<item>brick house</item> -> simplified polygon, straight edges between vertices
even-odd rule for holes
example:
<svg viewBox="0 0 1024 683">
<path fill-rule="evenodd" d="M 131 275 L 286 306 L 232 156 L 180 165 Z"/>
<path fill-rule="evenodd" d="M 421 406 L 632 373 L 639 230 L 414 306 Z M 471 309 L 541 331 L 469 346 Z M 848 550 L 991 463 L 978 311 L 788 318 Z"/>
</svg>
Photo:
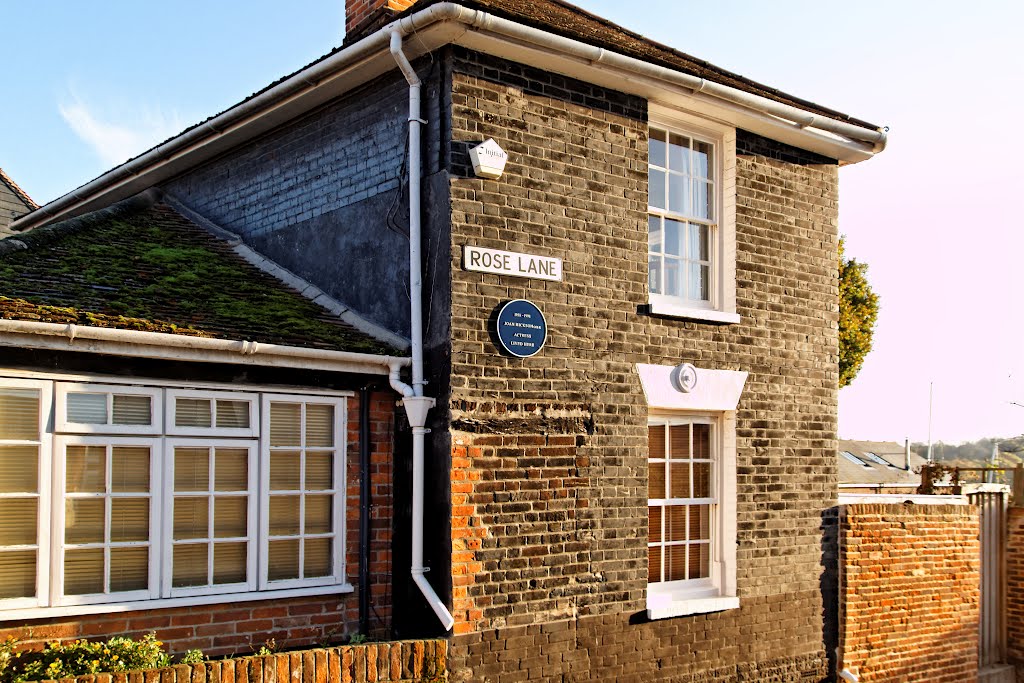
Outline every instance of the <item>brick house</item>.
<svg viewBox="0 0 1024 683">
<path fill-rule="evenodd" d="M 39 519 L 0 543 L 0 576 L 8 577 L 0 617 L 13 631 L 59 637 L 155 629 L 172 644 L 229 653 L 268 635 L 291 647 L 362 630 L 378 637 L 448 636 L 452 673 L 460 680 L 818 680 L 828 675 L 838 630 L 825 625 L 823 528 L 835 524 L 836 483 L 838 166 L 867 160 L 886 145 L 878 127 L 761 85 L 651 41 L 557 0 L 351 1 L 345 45 L 289 77 L 14 223 L 51 245 L 62 244 L 74 268 L 20 240 L 0 255 L 0 343 L 6 347 L 3 383 L 10 401 L 34 401 L 32 436 L 0 442 L 38 453 L 39 467 L 19 490 L 0 494 Z M 113 450 L 129 433 L 149 438 L 152 479 L 132 496 L 152 528 L 131 542 L 140 547 L 131 597 L 116 589 L 110 556 L 130 542 L 113 540 L 114 471 L 87 492 L 108 506 L 93 516 L 95 540 L 75 543 L 68 518 L 81 495 L 69 488 L 71 447 Z M 221 492 L 213 477 L 179 490 L 178 449 L 191 468 L 248 448 L 249 479 Z M 331 445 L 332 489 L 310 488 L 308 436 L 322 404 L 334 407 Z M 175 237 L 153 235 L 142 252 L 125 247 L 90 266 L 100 233 L 123 245 L 153 232 L 186 231 L 210 253 L 173 258 Z M 255 312 L 263 289 L 281 290 L 283 328 Z M 508 161 L 499 177 L 478 177 L 472 157 L 486 147 Z M 150 400 L 146 430 L 111 422 L 122 401 L 127 421 L 140 396 Z M 275 484 L 277 454 L 297 462 L 301 476 Z M 250 527 L 218 532 L 218 503 L 228 499 L 224 520 L 245 518 Z M 247 428 L 219 420 L 220 403 L 241 415 L 249 407 Z M 509 302 L 540 325 L 508 324 Z M 256 296 L 242 313 L 221 299 Z M 75 287 L 55 287 L 57 267 Z M 213 338 L 192 346 L 168 337 Z M 89 568 L 103 566 L 103 590 Z M 329 331 L 300 324 L 309 315 Z"/>
<path fill-rule="evenodd" d="M 38 208 L 38 204 L 33 201 L 30 196 L 26 193 L 0 168 L 0 238 L 10 235 L 9 225 L 15 219 Z"/>
</svg>

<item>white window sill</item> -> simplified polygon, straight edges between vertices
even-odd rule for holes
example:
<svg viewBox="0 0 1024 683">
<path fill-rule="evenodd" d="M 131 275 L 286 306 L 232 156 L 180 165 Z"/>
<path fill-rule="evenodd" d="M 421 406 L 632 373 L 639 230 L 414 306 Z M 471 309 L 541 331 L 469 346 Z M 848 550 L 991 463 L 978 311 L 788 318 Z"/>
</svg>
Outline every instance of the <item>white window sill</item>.
<svg viewBox="0 0 1024 683">
<path fill-rule="evenodd" d="M 0 621 L 108 613 L 115 613 L 144 610 L 148 611 L 167 608 L 216 604 L 224 604 L 309 596 L 352 593 L 354 589 L 350 583 L 336 585 L 242 593 L 223 593 L 212 595 L 146 600 L 121 603 L 107 603 L 0 610 Z"/>
<path fill-rule="evenodd" d="M 739 597 L 720 597 L 693 598 L 687 599 L 682 598 L 669 601 L 659 600 L 657 605 L 648 605 L 647 614 L 649 619 L 656 620 L 688 615 L 708 613 L 740 608 Z"/>
<path fill-rule="evenodd" d="M 722 324 L 735 324 L 741 321 L 740 315 L 736 313 L 716 310 L 699 308 L 655 301 L 651 301 L 647 307 L 648 312 L 655 315 Z"/>
</svg>

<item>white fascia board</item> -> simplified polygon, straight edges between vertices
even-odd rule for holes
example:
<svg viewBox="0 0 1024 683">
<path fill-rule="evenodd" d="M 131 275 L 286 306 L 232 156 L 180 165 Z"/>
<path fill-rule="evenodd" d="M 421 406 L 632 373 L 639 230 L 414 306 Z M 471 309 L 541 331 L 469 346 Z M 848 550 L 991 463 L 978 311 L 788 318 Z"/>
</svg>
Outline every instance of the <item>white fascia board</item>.
<svg viewBox="0 0 1024 683">
<path fill-rule="evenodd" d="M 0 320 L 0 347 L 80 352 L 117 356 L 188 362 L 219 363 L 252 366 L 279 367 L 377 375 L 388 375 L 392 369 L 410 365 L 409 358 L 278 345 L 151 332 L 24 321 Z"/>
</svg>

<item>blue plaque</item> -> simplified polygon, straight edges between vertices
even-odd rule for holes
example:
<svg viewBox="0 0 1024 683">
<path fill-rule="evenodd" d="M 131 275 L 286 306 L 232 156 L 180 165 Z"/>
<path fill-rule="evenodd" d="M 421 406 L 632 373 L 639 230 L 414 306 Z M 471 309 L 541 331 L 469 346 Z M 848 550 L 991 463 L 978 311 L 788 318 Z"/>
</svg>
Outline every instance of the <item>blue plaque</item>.
<svg viewBox="0 0 1024 683">
<path fill-rule="evenodd" d="M 546 322 L 539 308 L 530 301 L 520 299 L 508 302 L 500 310 L 497 317 L 497 336 L 503 348 L 510 353 L 518 357 L 525 358 L 538 354 L 546 340 Z"/>
</svg>

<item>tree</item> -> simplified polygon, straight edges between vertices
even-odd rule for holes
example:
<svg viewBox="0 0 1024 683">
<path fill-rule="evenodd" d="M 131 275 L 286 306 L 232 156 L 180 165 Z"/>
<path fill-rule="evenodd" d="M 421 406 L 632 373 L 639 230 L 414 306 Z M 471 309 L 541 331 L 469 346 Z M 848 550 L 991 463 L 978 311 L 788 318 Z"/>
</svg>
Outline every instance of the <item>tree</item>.
<svg viewBox="0 0 1024 683">
<path fill-rule="evenodd" d="M 844 239 L 840 238 L 838 256 L 839 278 L 839 366 L 840 372 L 839 385 L 840 389 L 850 384 L 861 369 L 864 359 L 872 347 L 872 340 L 879 308 L 878 298 L 871 288 L 866 276 L 868 266 L 853 259 L 846 259 L 844 251 Z"/>
</svg>

